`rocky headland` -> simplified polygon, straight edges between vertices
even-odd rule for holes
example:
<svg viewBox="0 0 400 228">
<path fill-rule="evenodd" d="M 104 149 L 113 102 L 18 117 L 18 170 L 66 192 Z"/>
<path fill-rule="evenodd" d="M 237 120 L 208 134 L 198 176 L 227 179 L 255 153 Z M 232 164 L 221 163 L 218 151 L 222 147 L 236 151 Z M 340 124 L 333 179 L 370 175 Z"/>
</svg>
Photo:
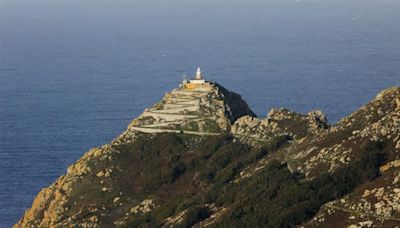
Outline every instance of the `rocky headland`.
<svg viewBox="0 0 400 228">
<path fill-rule="evenodd" d="M 270 227 L 400 227 L 400 87 L 395 87 L 383 91 L 373 100 L 336 124 L 329 124 L 326 116 L 319 110 L 303 114 L 285 109 L 273 109 L 263 118 L 257 118 L 240 96 L 213 82 L 194 87 L 181 86 L 166 94 L 161 101 L 146 110 L 129 124 L 127 130 L 109 144 L 90 150 L 51 185 L 40 191 L 30 207 L 14 227 L 231 227 L 255 226 Z"/>
</svg>

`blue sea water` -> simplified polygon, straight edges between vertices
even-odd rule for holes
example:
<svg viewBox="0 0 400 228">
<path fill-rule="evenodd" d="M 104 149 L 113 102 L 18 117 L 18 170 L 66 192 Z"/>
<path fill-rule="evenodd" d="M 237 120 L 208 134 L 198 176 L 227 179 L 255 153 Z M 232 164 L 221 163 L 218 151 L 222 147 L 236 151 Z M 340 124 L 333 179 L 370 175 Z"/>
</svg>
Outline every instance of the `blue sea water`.
<svg viewBox="0 0 400 228">
<path fill-rule="evenodd" d="M 49 185 L 88 149 L 109 142 L 125 129 L 128 123 L 144 109 L 160 99 L 164 93 L 176 87 L 184 74 L 193 74 L 197 65 L 201 66 L 207 79 L 216 81 L 229 89 L 240 93 L 258 115 L 263 117 L 272 107 L 285 107 L 301 112 L 322 109 L 332 122 L 336 122 L 373 98 L 380 90 L 393 86 L 399 86 L 400 72 L 400 1 L 396 0 L 230 0 L 119 0 L 115 1 L 101 0 L 0 0 L 0 227 L 9 227 L 21 217 L 41 188 Z"/>
</svg>

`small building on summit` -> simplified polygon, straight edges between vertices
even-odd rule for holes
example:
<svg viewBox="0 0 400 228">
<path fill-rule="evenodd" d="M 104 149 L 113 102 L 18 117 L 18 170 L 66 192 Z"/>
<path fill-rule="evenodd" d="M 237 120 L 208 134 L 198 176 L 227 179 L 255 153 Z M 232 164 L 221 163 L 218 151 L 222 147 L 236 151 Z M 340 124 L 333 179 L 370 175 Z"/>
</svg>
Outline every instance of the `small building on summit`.
<svg viewBox="0 0 400 228">
<path fill-rule="evenodd" d="M 200 67 L 198 67 L 196 72 L 195 77 L 194 79 L 189 79 L 189 80 L 184 77 L 182 84 L 182 86 L 188 89 L 194 89 L 200 87 L 198 86 L 206 85 L 210 85 L 210 83 L 206 81 L 203 77 L 203 75 L 201 71 Z"/>
<path fill-rule="evenodd" d="M 196 84 L 201 83 L 199 84 L 204 83 L 205 83 L 205 79 L 204 81 L 200 67 L 198 67 L 196 72 L 195 79 L 193 80 L 189 80 L 190 83 L 194 83 Z"/>
</svg>

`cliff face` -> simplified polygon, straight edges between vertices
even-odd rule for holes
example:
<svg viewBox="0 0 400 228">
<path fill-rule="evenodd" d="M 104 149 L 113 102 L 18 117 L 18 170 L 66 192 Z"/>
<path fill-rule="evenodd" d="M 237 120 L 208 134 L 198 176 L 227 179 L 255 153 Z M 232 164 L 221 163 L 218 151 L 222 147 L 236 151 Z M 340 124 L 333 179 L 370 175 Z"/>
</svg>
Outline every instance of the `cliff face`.
<svg viewBox="0 0 400 228">
<path fill-rule="evenodd" d="M 382 92 L 371 102 L 333 126 L 329 125 L 324 114 L 317 110 L 304 115 L 285 109 L 273 109 L 265 119 L 258 119 L 239 96 L 218 85 L 211 85 L 194 89 L 179 88 L 165 95 L 163 99 L 132 121 L 127 130 L 111 143 L 91 150 L 75 163 L 54 183 L 40 192 L 29 209 L 14 227 L 30 227 L 74 226 L 93 227 L 124 226 L 181 226 L 185 227 L 262 225 L 271 227 L 300 225 L 309 226 L 385 226 L 400 225 L 400 167 L 398 157 L 400 150 L 400 88 L 393 88 Z"/>
</svg>

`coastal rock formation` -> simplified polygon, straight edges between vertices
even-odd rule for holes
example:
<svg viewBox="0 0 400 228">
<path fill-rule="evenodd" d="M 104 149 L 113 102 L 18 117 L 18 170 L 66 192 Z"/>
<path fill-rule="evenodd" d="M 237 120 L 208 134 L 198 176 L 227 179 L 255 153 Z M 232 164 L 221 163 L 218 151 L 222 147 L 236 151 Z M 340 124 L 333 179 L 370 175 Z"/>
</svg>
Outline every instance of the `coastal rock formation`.
<svg viewBox="0 0 400 228">
<path fill-rule="evenodd" d="M 209 83 L 198 87 L 190 88 L 183 86 L 168 93 L 164 96 L 162 100 L 146 110 L 129 125 L 129 129 L 149 133 L 173 132 L 178 133 L 182 131 L 188 134 L 209 135 L 218 134 L 229 129 L 231 124 L 238 118 L 245 115 L 255 116 L 246 103 L 241 99 L 240 95 L 229 91 L 217 84 L 213 83 Z"/>
<path fill-rule="evenodd" d="M 324 147 L 319 153 L 315 153 L 305 158 L 303 165 L 301 169 L 312 175 L 317 175 L 316 171 L 313 167 L 328 165 L 330 173 L 342 166 L 351 165 L 351 161 L 364 154 L 371 148 L 371 144 L 377 145 L 376 150 L 381 150 L 375 158 L 379 161 L 376 165 L 375 169 L 380 175 L 376 178 L 356 187 L 354 191 L 338 199 L 324 205 L 313 219 L 305 224 L 306 227 L 323 226 L 329 226 L 333 225 L 345 227 L 395 227 L 400 225 L 400 162 L 397 157 L 400 152 L 398 145 L 400 137 L 400 112 L 398 106 L 398 101 L 400 97 L 400 88 L 396 87 L 384 91 L 377 95 L 375 99 L 348 117 L 342 120 L 331 129 L 329 134 L 325 137 L 321 138 L 319 143 L 323 143 Z M 328 146 L 328 137 L 339 137 L 333 146 Z M 318 151 L 317 147 L 314 151 Z"/>
<path fill-rule="evenodd" d="M 121 166 L 119 159 L 122 155 L 119 148 L 131 145 L 144 137 L 151 140 L 151 134 L 160 133 L 180 133 L 203 136 L 219 135 L 230 129 L 232 123 L 238 118 L 245 115 L 256 116 L 242 99 L 240 95 L 230 91 L 215 83 L 208 83 L 199 87 L 189 88 L 182 86 L 166 94 L 161 101 L 146 110 L 138 117 L 132 121 L 127 130 L 109 144 L 104 145 L 100 148 L 95 148 L 86 153 L 79 161 L 69 167 L 67 173 L 59 178 L 55 183 L 41 191 L 35 199 L 31 209 L 27 210 L 24 216 L 15 227 L 37 226 L 42 227 L 76 225 L 87 227 L 96 227 L 102 220 L 101 215 L 108 211 L 123 205 L 122 192 L 115 192 L 118 187 L 114 182 L 119 182 L 113 179 L 117 174 L 123 176 L 125 171 Z M 137 205 L 136 201 L 132 199 L 131 205 L 135 205 L 126 210 L 128 214 L 138 214 L 151 211 L 155 206 L 152 199 L 148 199 Z M 106 196 L 106 200 L 102 206 L 96 205 L 96 199 L 91 196 L 87 197 L 83 194 L 75 192 L 90 191 L 98 197 Z M 123 224 L 119 219 L 110 224 L 114 225 Z M 98 214 L 94 217 L 86 216 L 87 213 L 92 214 Z M 93 185 L 89 188 L 83 189 L 86 184 Z M 71 200 L 75 195 L 80 195 L 78 199 Z M 81 202 L 85 202 L 85 207 L 80 208 Z M 99 184 L 97 188 L 93 187 L 95 183 Z M 150 207 L 147 202 L 151 202 Z"/>
<path fill-rule="evenodd" d="M 278 227 L 298 226 L 303 227 L 391 227 L 400 226 L 400 117 L 400 88 L 396 87 L 383 91 L 372 101 L 334 125 L 329 124 L 325 115 L 320 110 L 302 114 L 285 109 L 272 109 L 265 118 L 257 118 L 240 96 L 216 84 L 202 84 L 201 86 L 181 87 L 165 95 L 163 99 L 132 121 L 127 130 L 109 144 L 90 150 L 51 185 L 41 191 L 15 227 L 136 227 L 140 226 L 157 227 L 255 226 Z"/>
<path fill-rule="evenodd" d="M 396 144 L 400 137 L 400 114 L 397 109 L 396 100 L 400 94 L 399 88 L 393 88 L 384 91 L 377 96 L 378 97 L 349 116 L 343 119 L 333 126 L 326 134 L 322 134 L 314 140 L 307 141 L 296 147 L 291 153 L 296 156 L 300 163 L 297 169 L 302 172 L 311 177 L 319 172 L 321 168 L 327 169 L 331 172 L 346 164 L 357 157 L 363 152 L 359 147 L 363 145 L 367 147 L 369 143 L 374 142 L 383 143 L 395 152 L 396 150 Z M 390 159 L 396 158 L 395 154 L 390 153 Z"/>
<path fill-rule="evenodd" d="M 256 145 L 263 142 L 267 142 L 279 136 L 287 136 L 287 137 L 299 139 L 308 135 L 308 134 L 315 135 L 325 132 L 330 126 L 325 115 L 319 110 L 310 112 L 306 115 L 300 114 L 283 108 L 281 109 L 272 109 L 268 114 L 266 118 L 262 119 L 250 116 L 243 116 L 236 121 L 231 128 L 231 133 L 237 137 L 242 141 L 251 144 Z"/>
</svg>

